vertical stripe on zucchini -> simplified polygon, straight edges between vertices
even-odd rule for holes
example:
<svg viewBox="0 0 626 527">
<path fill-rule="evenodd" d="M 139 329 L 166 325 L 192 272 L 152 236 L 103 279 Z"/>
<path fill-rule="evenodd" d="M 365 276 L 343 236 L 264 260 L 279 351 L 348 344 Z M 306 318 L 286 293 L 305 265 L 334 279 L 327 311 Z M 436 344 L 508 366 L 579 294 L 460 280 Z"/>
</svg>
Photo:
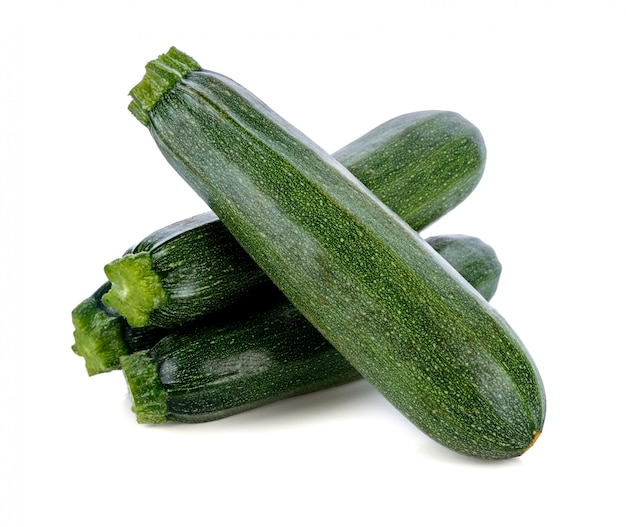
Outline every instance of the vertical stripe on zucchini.
<svg viewBox="0 0 626 527">
<path fill-rule="evenodd" d="M 357 179 L 348 170 L 244 88 L 225 76 L 202 69 L 175 49 L 152 62 L 142 82 L 131 91 L 133 111 L 148 128 L 164 156 L 190 186 L 201 196 L 252 258 L 321 334 L 371 383 L 414 424 L 439 443 L 462 454 L 484 458 L 508 458 L 523 454 L 542 431 L 545 414 L 545 395 L 540 376 L 527 350 L 509 325 L 443 258 Z M 172 78 L 170 62 L 179 63 L 185 71 Z M 166 65 L 168 76 L 160 74 Z"/>
</svg>

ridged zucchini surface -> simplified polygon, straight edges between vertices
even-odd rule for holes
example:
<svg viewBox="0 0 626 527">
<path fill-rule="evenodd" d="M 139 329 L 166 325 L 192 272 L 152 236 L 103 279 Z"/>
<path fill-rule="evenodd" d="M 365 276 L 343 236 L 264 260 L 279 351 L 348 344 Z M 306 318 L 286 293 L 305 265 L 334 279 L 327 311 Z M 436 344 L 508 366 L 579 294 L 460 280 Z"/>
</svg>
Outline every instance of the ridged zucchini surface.
<svg viewBox="0 0 626 527">
<path fill-rule="evenodd" d="M 420 237 L 343 166 L 247 90 L 222 74 L 204 70 L 192 59 L 174 48 L 148 65 L 143 81 L 132 91 L 131 111 L 149 130 L 164 156 L 189 185 L 202 197 L 248 253 L 293 304 L 345 358 L 401 412 L 434 440 L 459 453 L 482 458 L 508 458 L 521 455 L 533 444 L 543 428 L 546 400 L 540 376 L 527 350 L 507 322 Z"/>
</svg>

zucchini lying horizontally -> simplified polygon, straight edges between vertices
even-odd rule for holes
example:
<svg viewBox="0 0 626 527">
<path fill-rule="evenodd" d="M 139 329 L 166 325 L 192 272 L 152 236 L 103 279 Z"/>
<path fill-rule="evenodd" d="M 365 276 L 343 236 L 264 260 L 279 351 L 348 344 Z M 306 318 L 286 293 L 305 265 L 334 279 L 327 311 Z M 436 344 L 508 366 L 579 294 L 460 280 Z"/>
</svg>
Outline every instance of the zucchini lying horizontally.
<svg viewBox="0 0 626 527">
<path fill-rule="evenodd" d="M 132 326 L 156 325 L 166 327 L 176 327 L 241 302 L 243 297 L 258 296 L 272 283 L 250 258 L 220 222 L 205 224 L 204 230 L 192 230 L 187 228 L 205 220 L 192 218 L 155 232 L 129 250 L 127 254 L 105 266 L 105 272 L 113 287 L 103 298 L 105 304 L 116 309 Z M 485 150 L 482 136 L 476 127 L 454 112 L 430 111 L 412 113 L 389 120 L 337 152 L 334 157 L 348 169 L 415 229 L 420 231 L 463 201 L 476 186 L 482 175 L 485 163 Z M 179 261 L 187 264 L 181 268 Z"/>
<path fill-rule="evenodd" d="M 150 349 L 121 357 L 122 367 L 133 403 L 138 423 L 159 423 L 171 420 L 193 423 L 219 419 L 278 400 L 331 387 L 361 378 L 359 374 L 289 302 L 280 300 L 247 317 L 229 320 L 223 325 L 211 324 L 172 331 Z"/>
<path fill-rule="evenodd" d="M 194 423 L 215 420 L 295 395 L 307 393 L 346 383 L 362 377 L 281 294 L 271 299 L 265 298 L 265 309 L 244 317 L 224 317 L 220 321 L 172 330 L 149 349 L 119 358 L 133 401 L 133 408 L 140 423 L 159 423 L 171 420 Z M 470 284 L 475 283 L 485 298 L 490 299 L 496 289 L 501 268 L 493 250 L 477 238 L 457 235 L 428 238 L 428 242 L 445 250 L 449 262 L 467 278 Z"/>
<path fill-rule="evenodd" d="M 131 91 L 131 111 L 149 130 L 166 159 L 213 210 L 247 252 L 294 305 L 347 360 L 412 422 L 441 444 L 461 453 L 482 458 L 507 458 L 520 455 L 532 445 L 542 430 L 545 414 L 545 396 L 539 374 L 521 341 L 501 316 L 413 230 L 360 183 L 349 171 L 241 86 L 219 74 L 203 70 L 191 58 L 173 48 L 166 54 L 148 64 L 144 80 Z"/>
</svg>

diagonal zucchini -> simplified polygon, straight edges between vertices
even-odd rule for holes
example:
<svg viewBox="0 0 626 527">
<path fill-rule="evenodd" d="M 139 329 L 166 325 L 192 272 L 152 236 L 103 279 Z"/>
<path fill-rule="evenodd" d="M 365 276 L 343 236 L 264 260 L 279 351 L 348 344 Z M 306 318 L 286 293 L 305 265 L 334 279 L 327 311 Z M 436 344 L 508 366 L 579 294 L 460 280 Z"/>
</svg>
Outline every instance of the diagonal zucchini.
<svg viewBox="0 0 626 527">
<path fill-rule="evenodd" d="M 132 91 L 131 111 L 149 130 L 164 156 L 189 185 L 202 197 L 248 253 L 294 305 L 346 359 L 400 411 L 430 437 L 456 452 L 482 458 L 508 458 L 521 455 L 534 443 L 542 429 L 545 416 L 545 394 L 537 368 L 521 341 L 503 318 L 413 230 L 377 198 L 344 167 L 240 85 L 222 75 L 204 70 L 186 55 L 174 48 L 148 64 L 144 78 Z"/>
</svg>

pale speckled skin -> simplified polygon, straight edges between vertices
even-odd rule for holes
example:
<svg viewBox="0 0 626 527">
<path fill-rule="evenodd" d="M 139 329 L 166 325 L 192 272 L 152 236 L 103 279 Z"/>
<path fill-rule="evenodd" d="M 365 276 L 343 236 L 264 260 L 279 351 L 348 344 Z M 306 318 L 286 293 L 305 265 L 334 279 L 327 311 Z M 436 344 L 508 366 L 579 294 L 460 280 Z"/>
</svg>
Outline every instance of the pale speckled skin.
<svg viewBox="0 0 626 527">
<path fill-rule="evenodd" d="M 545 395 L 537 369 L 521 342 L 505 321 L 454 270 L 405 223 L 341 165 L 242 87 L 219 74 L 194 70 L 163 95 L 149 113 L 148 127 L 165 157 L 194 190 L 205 200 L 256 262 L 293 303 L 343 356 L 411 421 L 438 442 L 463 454 L 484 458 L 506 458 L 521 455 L 542 429 L 545 413 Z"/>
</svg>

